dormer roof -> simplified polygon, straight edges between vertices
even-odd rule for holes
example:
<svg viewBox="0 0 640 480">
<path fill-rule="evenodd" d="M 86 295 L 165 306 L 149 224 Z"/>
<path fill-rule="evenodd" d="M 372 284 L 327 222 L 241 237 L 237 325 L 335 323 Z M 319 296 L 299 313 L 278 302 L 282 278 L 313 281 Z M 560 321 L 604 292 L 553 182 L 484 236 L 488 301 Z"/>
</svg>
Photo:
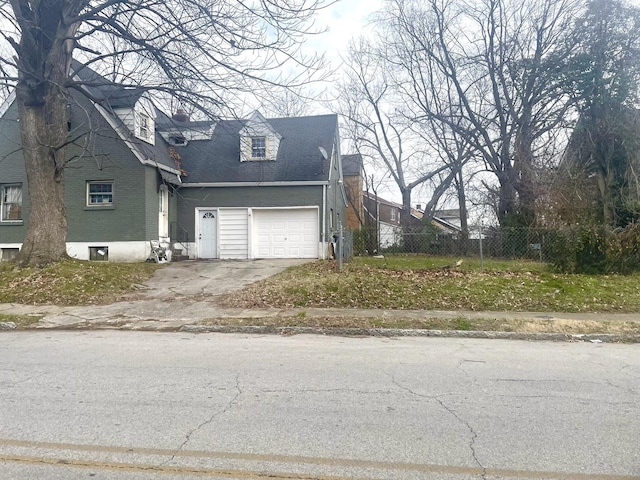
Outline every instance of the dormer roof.
<svg viewBox="0 0 640 480">
<path fill-rule="evenodd" d="M 73 66 L 76 76 L 82 87 L 88 95 L 95 103 L 96 107 L 111 126 L 139 160 L 144 164 L 153 166 L 176 175 L 180 172 L 180 167 L 170 155 L 169 146 L 155 130 L 150 133 L 152 142 L 148 142 L 138 139 L 136 135 L 115 112 L 124 109 L 134 110 L 143 99 L 148 114 L 154 116 L 156 112 L 151 103 L 145 95 L 146 89 L 142 88 L 130 88 L 110 81 L 88 67 L 84 66 L 80 62 L 74 61 Z"/>
<path fill-rule="evenodd" d="M 182 136 L 185 146 L 189 141 L 196 140 L 210 140 L 214 123 L 213 121 L 191 121 L 187 115 L 175 115 L 171 118 L 162 112 L 157 111 L 156 122 L 156 128 L 165 140 L 171 144 L 181 144 L 171 140 Z"/>
<path fill-rule="evenodd" d="M 260 119 L 254 114 L 249 120 L 225 120 L 217 123 L 210 141 L 190 141 L 187 146 L 177 148 L 183 159 L 183 167 L 189 174 L 183 181 L 187 184 L 199 184 L 232 182 L 236 183 L 309 182 L 327 182 L 330 174 L 330 160 L 325 159 L 319 147 L 330 153 L 336 149 L 338 120 L 336 114 L 291 118 Z M 262 125 L 268 125 L 281 137 L 275 161 L 261 161 L 241 162 L 240 141 L 241 132 L 245 132 L 252 119 L 259 119 Z"/>
<path fill-rule="evenodd" d="M 254 136 L 255 135 L 264 135 L 269 134 L 281 139 L 281 135 L 265 117 L 257 110 L 245 121 L 244 126 L 240 131 L 240 135 Z"/>
</svg>

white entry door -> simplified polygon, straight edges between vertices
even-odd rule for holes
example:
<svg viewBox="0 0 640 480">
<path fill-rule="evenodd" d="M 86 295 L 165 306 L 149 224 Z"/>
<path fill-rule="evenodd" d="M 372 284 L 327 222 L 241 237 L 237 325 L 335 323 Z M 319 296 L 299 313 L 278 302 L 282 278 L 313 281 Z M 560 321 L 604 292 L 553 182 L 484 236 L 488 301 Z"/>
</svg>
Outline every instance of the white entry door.
<svg viewBox="0 0 640 480">
<path fill-rule="evenodd" d="M 198 248 L 199 258 L 207 259 L 208 258 L 217 258 L 217 212 L 214 210 L 199 210 L 199 229 Z"/>
</svg>

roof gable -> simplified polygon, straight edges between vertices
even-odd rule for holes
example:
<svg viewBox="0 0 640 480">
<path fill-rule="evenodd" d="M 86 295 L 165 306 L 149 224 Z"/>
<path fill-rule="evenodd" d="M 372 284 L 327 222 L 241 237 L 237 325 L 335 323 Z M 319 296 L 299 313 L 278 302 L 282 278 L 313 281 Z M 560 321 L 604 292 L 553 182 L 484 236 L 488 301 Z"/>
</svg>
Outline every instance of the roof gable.
<svg viewBox="0 0 640 480">
<path fill-rule="evenodd" d="M 322 115 L 306 117 L 269 119 L 263 125 L 268 124 L 280 137 L 279 146 L 275 161 L 249 161 L 241 162 L 241 132 L 245 132 L 249 120 L 227 120 L 218 122 L 209 141 L 191 141 L 186 147 L 176 147 L 183 159 L 182 165 L 187 174 L 184 182 L 191 184 L 241 182 L 261 183 L 268 182 L 303 182 L 328 181 L 330 164 L 322 155 L 320 147 L 330 152 L 337 141 L 337 115 Z"/>
<path fill-rule="evenodd" d="M 144 88 L 130 88 L 110 81 L 79 62 L 74 61 L 73 67 L 77 80 L 86 94 L 92 101 L 96 108 L 141 163 L 179 174 L 180 168 L 170 153 L 169 146 L 156 131 L 152 121 L 147 124 L 148 131 L 145 142 L 139 138 L 139 126 L 136 122 L 136 110 L 145 111 L 151 120 L 155 120 L 156 111 Z"/>
<path fill-rule="evenodd" d="M 244 121 L 244 125 L 239 132 L 240 136 L 272 135 L 279 139 L 283 138 L 270 123 L 257 109 L 248 120 Z"/>
</svg>

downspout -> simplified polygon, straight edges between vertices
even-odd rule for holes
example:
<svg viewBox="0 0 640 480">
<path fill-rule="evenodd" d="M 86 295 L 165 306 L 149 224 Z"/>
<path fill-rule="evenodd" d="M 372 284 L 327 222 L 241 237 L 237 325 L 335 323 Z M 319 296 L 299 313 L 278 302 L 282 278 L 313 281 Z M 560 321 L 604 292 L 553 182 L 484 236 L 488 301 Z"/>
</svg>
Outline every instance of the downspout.
<svg viewBox="0 0 640 480">
<path fill-rule="evenodd" d="M 376 195 L 376 225 L 377 247 L 377 253 L 380 254 L 381 245 L 380 230 L 380 201 L 379 203 L 377 196 L 377 192 Z"/>
<path fill-rule="evenodd" d="M 327 188 L 327 185 L 323 185 L 323 197 L 322 204 L 323 202 L 322 221 L 322 230 L 321 234 L 322 238 L 322 254 L 321 256 L 322 260 L 326 260 L 326 244 L 325 246 L 326 238 L 326 218 L 327 200 L 327 196 L 326 192 Z"/>
</svg>

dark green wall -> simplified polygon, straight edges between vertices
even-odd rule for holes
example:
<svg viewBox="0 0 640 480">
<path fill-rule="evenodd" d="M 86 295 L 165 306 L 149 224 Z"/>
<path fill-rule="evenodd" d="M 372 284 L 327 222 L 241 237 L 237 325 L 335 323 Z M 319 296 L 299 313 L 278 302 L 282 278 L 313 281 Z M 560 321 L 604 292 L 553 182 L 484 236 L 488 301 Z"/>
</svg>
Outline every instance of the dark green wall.
<svg viewBox="0 0 640 480">
<path fill-rule="evenodd" d="M 263 186 L 261 187 L 195 187 L 181 188 L 178 193 L 178 221 L 189 233 L 190 238 L 195 238 L 195 207 L 277 207 L 300 206 L 320 206 L 319 215 L 322 222 L 322 186 Z"/>
<path fill-rule="evenodd" d="M 26 174 L 22 159 L 22 155 L 19 150 L 20 140 L 20 135 L 19 124 L 17 120 L 17 107 L 14 103 L 0 120 L 0 184 L 22 183 L 23 202 L 22 209 L 23 223 L 8 223 L 0 222 L 0 243 L 21 243 L 26 233 L 29 207 L 28 192 L 26 181 Z"/>
<path fill-rule="evenodd" d="M 158 238 L 158 175 L 155 168 L 142 165 L 102 116 L 90 106 L 85 98 L 77 98 L 78 104 L 72 104 L 72 135 L 80 138 L 66 151 L 69 162 L 65 171 L 65 193 L 68 222 L 68 241 L 96 242 L 123 241 L 138 241 Z M 24 224 L 20 226 L 0 224 L 0 243 L 20 242 L 24 239 L 29 210 L 28 193 L 21 151 L 8 153 L 19 148 L 19 123 L 15 121 L 17 110 L 15 103 L 0 122 L 0 183 L 23 182 L 23 212 Z M 86 181 L 110 180 L 114 181 L 114 205 L 110 207 L 86 207 Z"/>
<path fill-rule="evenodd" d="M 69 228 L 68 241 L 136 241 L 157 238 L 158 207 L 157 186 L 158 182 L 156 169 L 142 165 L 102 116 L 95 110 L 83 105 L 91 114 L 88 119 L 83 109 L 74 108 L 72 128 L 91 132 L 88 149 L 81 149 L 75 146 L 69 154 L 80 157 L 70 162 L 66 170 L 66 199 Z M 91 180 L 114 180 L 114 207 L 86 207 L 86 182 Z M 148 234 L 155 225 L 155 235 Z M 81 104 L 87 100 L 80 99 Z"/>
</svg>

